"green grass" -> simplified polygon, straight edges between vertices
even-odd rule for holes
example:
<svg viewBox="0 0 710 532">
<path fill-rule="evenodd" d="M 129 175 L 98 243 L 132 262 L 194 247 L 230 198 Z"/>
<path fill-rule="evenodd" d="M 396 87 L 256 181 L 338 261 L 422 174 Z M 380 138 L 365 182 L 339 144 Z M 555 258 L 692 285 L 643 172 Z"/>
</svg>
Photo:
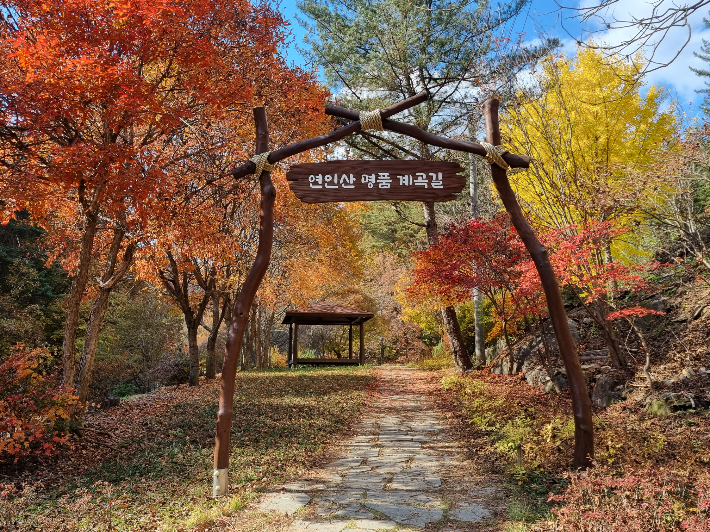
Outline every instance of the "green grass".
<svg viewBox="0 0 710 532">
<path fill-rule="evenodd" d="M 112 444 L 117 450 L 83 473 L 71 474 L 69 470 L 57 475 L 63 482 L 52 490 L 38 489 L 12 501 L 21 516 L 24 530 L 141 530 L 186 530 L 243 508 L 256 492 L 291 476 L 318 459 L 320 453 L 351 425 L 363 404 L 367 387 L 374 379 L 367 368 L 346 367 L 342 368 L 310 368 L 241 373 L 237 375 L 230 459 L 230 497 L 217 500 L 210 499 L 217 395 L 217 383 L 202 384 L 198 389 L 179 389 L 189 398 L 161 406 L 157 415 L 136 414 L 129 424 L 130 433 L 116 433 Z M 66 459 L 54 465 L 67 467 Z"/>
</svg>

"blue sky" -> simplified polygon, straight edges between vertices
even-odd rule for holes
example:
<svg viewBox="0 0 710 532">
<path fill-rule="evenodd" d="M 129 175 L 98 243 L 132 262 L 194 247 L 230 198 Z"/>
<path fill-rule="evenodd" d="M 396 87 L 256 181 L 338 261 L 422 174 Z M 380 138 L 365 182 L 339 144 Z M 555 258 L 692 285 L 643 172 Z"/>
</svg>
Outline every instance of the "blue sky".
<svg viewBox="0 0 710 532">
<path fill-rule="evenodd" d="M 689 19 L 692 30 L 691 40 L 671 65 L 650 73 L 647 77 L 648 84 L 662 85 L 669 90 L 671 98 L 675 99 L 688 116 L 693 116 L 703 96 L 694 91 L 705 87 L 703 80 L 690 71 L 689 66 L 697 68 L 708 68 L 707 64 L 693 55 L 693 51 L 699 51 L 703 38 L 710 40 L 710 32 L 705 27 L 702 17 L 710 17 L 706 11 L 694 13 Z M 515 21 L 513 33 L 523 33 L 525 40 L 531 41 L 537 38 L 541 32 L 561 39 L 565 53 L 573 54 L 575 49 L 575 39 L 585 37 L 587 31 L 601 29 L 592 25 L 582 26 L 577 19 L 572 18 L 573 12 L 569 10 L 560 10 L 555 0 L 533 0 L 530 6 Z M 296 0 L 282 0 L 280 4 L 282 12 L 291 23 L 293 38 L 288 50 L 288 58 L 298 64 L 303 64 L 304 60 L 296 50 L 296 45 L 302 45 L 304 31 L 295 19 L 297 11 Z M 687 37 L 687 29 L 677 29 L 666 37 L 659 51 L 661 61 L 670 59 L 682 47 Z M 638 18 L 650 10 L 650 0 L 620 0 L 614 7 L 614 15 L 622 19 L 631 13 Z M 630 34 L 630 30 L 612 29 L 596 34 L 595 38 L 610 44 L 617 44 Z M 560 0 L 560 4 L 572 6 L 596 4 L 599 0 Z M 665 0 L 669 5 L 672 0 Z"/>
</svg>

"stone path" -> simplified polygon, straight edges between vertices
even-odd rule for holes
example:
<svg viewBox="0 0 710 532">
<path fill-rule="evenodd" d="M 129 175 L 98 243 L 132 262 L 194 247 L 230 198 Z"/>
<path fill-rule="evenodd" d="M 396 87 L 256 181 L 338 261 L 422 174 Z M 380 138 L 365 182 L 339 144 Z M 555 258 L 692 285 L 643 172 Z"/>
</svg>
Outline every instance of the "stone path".
<svg viewBox="0 0 710 532">
<path fill-rule="evenodd" d="M 478 530 L 491 521 L 503 498 L 502 489 L 472 475 L 470 465 L 447 437 L 444 424 L 434 404 L 407 384 L 411 369 L 400 367 L 384 367 L 379 370 L 381 379 L 380 393 L 367 409 L 363 418 L 355 429 L 357 436 L 339 446 L 338 459 L 326 465 L 316 477 L 285 484 L 280 491 L 266 494 L 257 508 L 263 513 L 293 516 L 281 528 L 290 532 L 347 532 L 385 530 L 411 531 L 425 529 L 445 531 L 464 530 Z"/>
</svg>

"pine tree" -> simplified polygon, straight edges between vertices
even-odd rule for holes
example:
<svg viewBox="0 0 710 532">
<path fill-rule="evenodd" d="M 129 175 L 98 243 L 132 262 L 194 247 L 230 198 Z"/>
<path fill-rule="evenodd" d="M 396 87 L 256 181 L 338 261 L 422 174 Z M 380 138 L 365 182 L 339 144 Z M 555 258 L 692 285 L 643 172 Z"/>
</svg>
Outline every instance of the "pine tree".
<svg viewBox="0 0 710 532">
<path fill-rule="evenodd" d="M 696 90 L 696 92 L 706 94 L 700 107 L 703 112 L 707 115 L 710 115 L 710 82 L 705 81 L 706 88 L 704 89 Z M 702 38 L 702 46 L 700 47 L 701 53 L 695 52 L 694 55 L 706 62 L 710 63 L 710 41 Z M 710 78 L 710 70 L 704 69 L 698 69 L 691 67 L 689 67 L 695 74 L 703 78 Z M 703 19 L 706 28 L 710 28 L 710 21 L 707 17 Z"/>
<path fill-rule="evenodd" d="M 470 124 L 480 116 L 480 104 L 490 95 L 508 93 L 514 85 L 516 74 L 556 46 L 558 41 L 548 41 L 537 47 L 525 48 L 506 36 L 530 0 L 517 0 L 493 10 L 487 1 L 473 3 L 468 0 L 301 0 L 298 5 L 307 19 L 299 21 L 308 30 L 310 50 L 304 51 L 311 60 L 322 68 L 328 84 L 340 100 L 352 108 L 367 109 L 381 108 L 425 90 L 431 97 L 426 104 L 413 108 L 400 118 L 432 133 L 447 136 L 466 136 Z M 376 159 L 451 159 L 451 153 L 418 142 L 399 139 L 383 132 L 367 132 L 358 137 L 351 137 L 345 142 L 360 155 Z M 471 362 L 465 350 L 454 307 L 442 308 L 442 316 L 457 365 L 470 369 Z M 433 203 L 424 203 L 424 223 L 416 223 L 426 228 L 427 241 L 431 245 L 438 241 L 437 213 Z"/>
</svg>

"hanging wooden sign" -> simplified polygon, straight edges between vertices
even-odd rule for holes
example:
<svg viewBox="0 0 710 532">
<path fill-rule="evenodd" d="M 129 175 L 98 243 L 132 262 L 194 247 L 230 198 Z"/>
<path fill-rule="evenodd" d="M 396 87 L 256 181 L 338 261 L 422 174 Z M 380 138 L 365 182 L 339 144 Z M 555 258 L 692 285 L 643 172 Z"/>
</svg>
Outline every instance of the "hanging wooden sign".
<svg viewBox="0 0 710 532">
<path fill-rule="evenodd" d="M 347 161 L 294 164 L 286 175 L 290 188 L 301 201 L 309 203 L 367 201 L 405 201 L 444 202 L 453 200 L 465 187 L 465 177 L 458 174 L 464 170 L 458 163 L 434 161 L 408 160 L 375 160 L 369 161 L 357 160 Z"/>
</svg>

